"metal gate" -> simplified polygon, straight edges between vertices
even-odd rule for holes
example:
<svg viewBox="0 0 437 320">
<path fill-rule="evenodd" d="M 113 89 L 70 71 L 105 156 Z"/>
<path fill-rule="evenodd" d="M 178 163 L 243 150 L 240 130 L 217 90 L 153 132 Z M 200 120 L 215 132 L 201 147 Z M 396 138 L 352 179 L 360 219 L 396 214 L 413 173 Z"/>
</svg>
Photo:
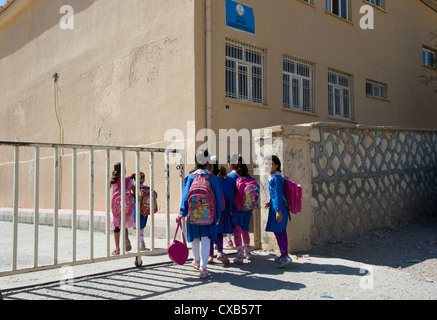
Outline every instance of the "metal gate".
<svg viewBox="0 0 437 320">
<path fill-rule="evenodd" d="M 170 239 L 170 155 L 181 155 L 177 166 L 180 176 L 180 196 L 182 192 L 185 174 L 184 163 L 184 151 L 155 148 L 79 145 L 54 144 L 44 143 L 28 143 L 0 142 L 0 148 L 13 148 L 13 230 L 11 267 L 10 271 L 0 272 L 0 277 L 58 268 L 64 266 L 70 266 L 87 264 L 131 257 L 135 259 L 135 265 L 140 266 L 142 262 L 141 257 L 146 255 L 164 253 L 165 249 L 155 249 L 155 216 L 152 211 L 148 223 L 150 230 L 150 250 L 146 252 L 140 252 L 140 227 L 139 192 L 136 193 L 136 252 L 127 253 L 126 248 L 125 225 L 126 225 L 124 193 L 122 191 L 122 201 L 120 244 L 120 255 L 112 256 L 110 249 L 110 231 L 111 209 L 110 178 L 112 170 L 110 165 L 112 152 L 120 153 L 120 160 L 122 171 L 121 176 L 125 177 L 126 154 L 135 156 L 135 173 L 138 178 L 140 171 L 140 155 L 149 153 L 149 164 L 148 162 L 150 180 L 149 182 L 151 195 L 155 189 L 155 154 L 163 154 L 165 159 L 164 181 L 165 189 L 166 238 L 168 247 Z M 18 257 L 18 238 L 20 155 L 22 148 L 33 149 L 34 186 L 33 190 L 34 208 L 34 216 L 33 267 L 20 269 L 17 263 Z M 40 178 L 40 151 L 53 152 L 53 260 L 51 264 L 40 265 L 38 261 L 39 244 Z M 59 224 L 59 190 L 60 150 L 64 155 L 68 150 L 68 155 L 71 155 L 71 181 L 72 249 L 71 261 L 59 263 L 58 258 L 58 253 L 59 238 L 58 234 Z M 78 165 L 77 155 L 79 150 L 88 154 L 89 162 L 88 166 L 89 190 L 89 250 L 88 259 L 77 260 L 77 187 Z M 95 152 L 105 152 L 105 207 L 106 255 L 102 257 L 95 257 L 94 249 L 95 167 Z M 139 190 L 140 179 L 136 179 L 136 189 Z M 154 197 L 151 197 L 150 207 L 154 208 Z M 123 191 L 125 186 L 125 180 L 121 179 Z"/>
</svg>

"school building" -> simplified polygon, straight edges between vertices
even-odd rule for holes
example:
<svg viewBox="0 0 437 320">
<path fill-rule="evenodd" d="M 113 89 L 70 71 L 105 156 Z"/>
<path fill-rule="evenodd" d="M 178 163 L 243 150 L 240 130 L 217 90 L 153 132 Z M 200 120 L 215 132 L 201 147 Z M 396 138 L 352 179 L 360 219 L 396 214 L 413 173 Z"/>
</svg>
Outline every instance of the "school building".
<svg viewBox="0 0 437 320">
<path fill-rule="evenodd" d="M 194 123 L 196 132 L 207 127 L 217 133 L 221 129 L 255 129 L 273 126 L 320 122 L 415 128 L 437 128 L 437 95 L 434 82 L 424 83 L 424 79 L 437 76 L 435 63 L 436 40 L 431 33 L 437 31 L 437 6 L 434 0 L 230 0 L 76 0 L 69 3 L 63 0 L 9 0 L 0 10 L 0 140 L 9 141 L 99 145 L 164 147 L 171 143 L 164 138 L 168 129 L 178 129 L 188 137 L 187 123 Z M 11 152 L 0 152 L 0 168 L 11 171 Z M 96 207 L 104 208 L 104 198 L 96 192 Z M 41 194 L 41 202 L 51 205 L 51 195 Z M 10 206 L 10 199 L 2 198 L 0 206 Z M 32 200 L 22 199 L 24 207 L 31 207 Z M 42 165 L 48 176 L 54 169 Z M 179 203 L 174 202 L 171 211 L 177 211 Z M 24 155 L 21 160 L 25 162 L 31 160 Z M 176 176 L 171 186 L 179 183 Z M 64 203 L 68 203 L 69 196 L 65 195 Z"/>
</svg>

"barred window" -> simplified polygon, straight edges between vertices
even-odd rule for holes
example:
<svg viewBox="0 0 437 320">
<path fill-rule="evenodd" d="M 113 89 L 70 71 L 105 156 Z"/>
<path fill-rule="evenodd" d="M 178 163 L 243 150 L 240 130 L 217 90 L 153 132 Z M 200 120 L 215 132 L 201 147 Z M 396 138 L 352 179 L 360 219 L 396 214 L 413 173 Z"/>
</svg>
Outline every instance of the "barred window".
<svg viewBox="0 0 437 320">
<path fill-rule="evenodd" d="M 366 95 L 369 97 L 373 97 L 382 99 L 386 99 L 388 98 L 387 89 L 388 86 L 385 84 L 369 80 L 367 80 L 366 83 Z"/>
<path fill-rule="evenodd" d="M 266 82 L 266 51 L 258 48 L 228 40 L 226 43 L 226 97 L 228 98 L 251 103 L 267 105 Z"/>
<path fill-rule="evenodd" d="M 354 119 L 353 104 L 353 96 L 352 92 L 353 84 L 353 77 L 350 75 L 336 71 L 332 69 L 329 69 L 328 76 L 328 115 L 352 120 Z"/>
<path fill-rule="evenodd" d="M 287 109 L 292 109 L 314 113 L 315 109 L 314 98 L 315 94 L 314 83 L 314 76 L 315 68 L 313 63 L 300 59 L 289 57 L 284 57 L 283 64 L 283 107 Z"/>
<path fill-rule="evenodd" d="M 350 17 L 349 13 L 350 7 L 350 0 L 326 0 L 326 11 L 338 16 L 346 20 L 350 20 L 349 17 Z"/>
<path fill-rule="evenodd" d="M 435 69 L 436 67 L 436 52 L 433 50 L 423 47 L 422 50 L 422 54 L 423 66 L 426 66 L 430 68 Z"/>
</svg>

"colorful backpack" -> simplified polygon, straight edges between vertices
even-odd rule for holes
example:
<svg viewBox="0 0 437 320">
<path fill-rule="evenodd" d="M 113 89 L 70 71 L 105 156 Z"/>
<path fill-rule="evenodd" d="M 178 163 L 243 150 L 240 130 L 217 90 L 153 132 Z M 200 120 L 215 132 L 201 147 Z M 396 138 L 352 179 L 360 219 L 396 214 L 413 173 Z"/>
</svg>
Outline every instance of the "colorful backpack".
<svg viewBox="0 0 437 320">
<path fill-rule="evenodd" d="M 294 214 L 301 212 L 302 208 L 302 187 L 294 182 L 286 178 L 284 178 L 285 182 L 285 192 L 286 198 L 288 205 L 289 211 Z"/>
<path fill-rule="evenodd" d="M 111 206 L 112 208 L 112 213 L 117 216 L 121 216 L 121 183 L 119 180 L 117 183 L 118 188 L 113 190 L 113 194 Z M 125 215 L 128 215 L 133 213 L 134 209 L 134 202 L 132 197 L 132 193 L 126 189 L 125 194 Z"/>
<path fill-rule="evenodd" d="M 259 195 L 259 188 L 256 182 L 251 179 L 247 177 L 242 177 L 237 174 L 238 176 L 236 183 L 237 193 L 234 199 L 233 203 L 237 210 L 242 211 L 249 211 L 257 208 L 258 201 Z"/>
<path fill-rule="evenodd" d="M 150 214 L 150 188 L 147 186 L 141 186 L 140 189 L 140 199 L 141 215 L 144 216 L 149 216 Z M 158 213 L 157 194 L 155 191 L 154 194 L 154 213 Z"/>
<path fill-rule="evenodd" d="M 211 185 L 209 180 L 212 174 L 207 175 L 203 175 L 195 174 L 195 178 L 190 188 L 188 195 L 188 213 L 187 220 L 189 224 L 196 225 L 210 225 L 214 223 L 215 214 L 216 208 L 216 204 L 215 197 L 213 193 Z"/>
</svg>

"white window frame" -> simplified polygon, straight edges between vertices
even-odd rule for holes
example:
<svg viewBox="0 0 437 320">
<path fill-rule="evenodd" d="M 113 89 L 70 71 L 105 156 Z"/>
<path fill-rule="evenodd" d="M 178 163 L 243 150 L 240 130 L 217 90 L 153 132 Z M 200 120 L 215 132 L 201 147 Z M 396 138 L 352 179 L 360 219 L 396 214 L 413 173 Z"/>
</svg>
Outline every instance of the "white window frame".
<svg viewBox="0 0 437 320">
<path fill-rule="evenodd" d="M 383 10 L 385 10 L 385 0 L 365 0 L 365 2 L 367 2 L 374 6 L 379 8 Z"/>
<path fill-rule="evenodd" d="M 388 86 L 385 84 L 370 80 L 366 80 L 366 96 L 385 100 L 388 100 Z"/>
<path fill-rule="evenodd" d="M 349 0 L 330 0 L 326 0 L 326 11 L 341 18 L 345 20 L 350 21 L 349 16 L 349 7 L 350 5 Z M 334 2 L 338 2 L 338 13 L 334 13 Z M 346 2 L 345 3 L 345 8 L 341 5 L 342 1 Z"/>
<path fill-rule="evenodd" d="M 266 51 L 262 49 L 257 48 L 231 40 L 226 40 L 226 61 L 226 98 L 243 102 L 255 104 L 267 105 L 266 95 Z M 258 69 L 258 75 L 256 71 Z"/>
<path fill-rule="evenodd" d="M 328 76 L 328 116 L 349 120 L 354 120 L 353 95 L 353 79 L 352 75 L 340 72 L 333 69 L 329 69 Z"/>
<path fill-rule="evenodd" d="M 288 56 L 284 56 L 283 61 L 283 107 L 288 110 L 296 110 L 306 112 L 315 113 L 315 105 L 314 101 L 315 93 L 314 82 L 315 68 L 315 64 L 307 61 Z M 307 86 L 303 85 L 306 81 Z"/>
<path fill-rule="evenodd" d="M 433 50 L 423 47 L 422 50 L 422 60 L 423 66 L 428 67 L 434 69 L 436 69 L 436 52 Z"/>
</svg>

